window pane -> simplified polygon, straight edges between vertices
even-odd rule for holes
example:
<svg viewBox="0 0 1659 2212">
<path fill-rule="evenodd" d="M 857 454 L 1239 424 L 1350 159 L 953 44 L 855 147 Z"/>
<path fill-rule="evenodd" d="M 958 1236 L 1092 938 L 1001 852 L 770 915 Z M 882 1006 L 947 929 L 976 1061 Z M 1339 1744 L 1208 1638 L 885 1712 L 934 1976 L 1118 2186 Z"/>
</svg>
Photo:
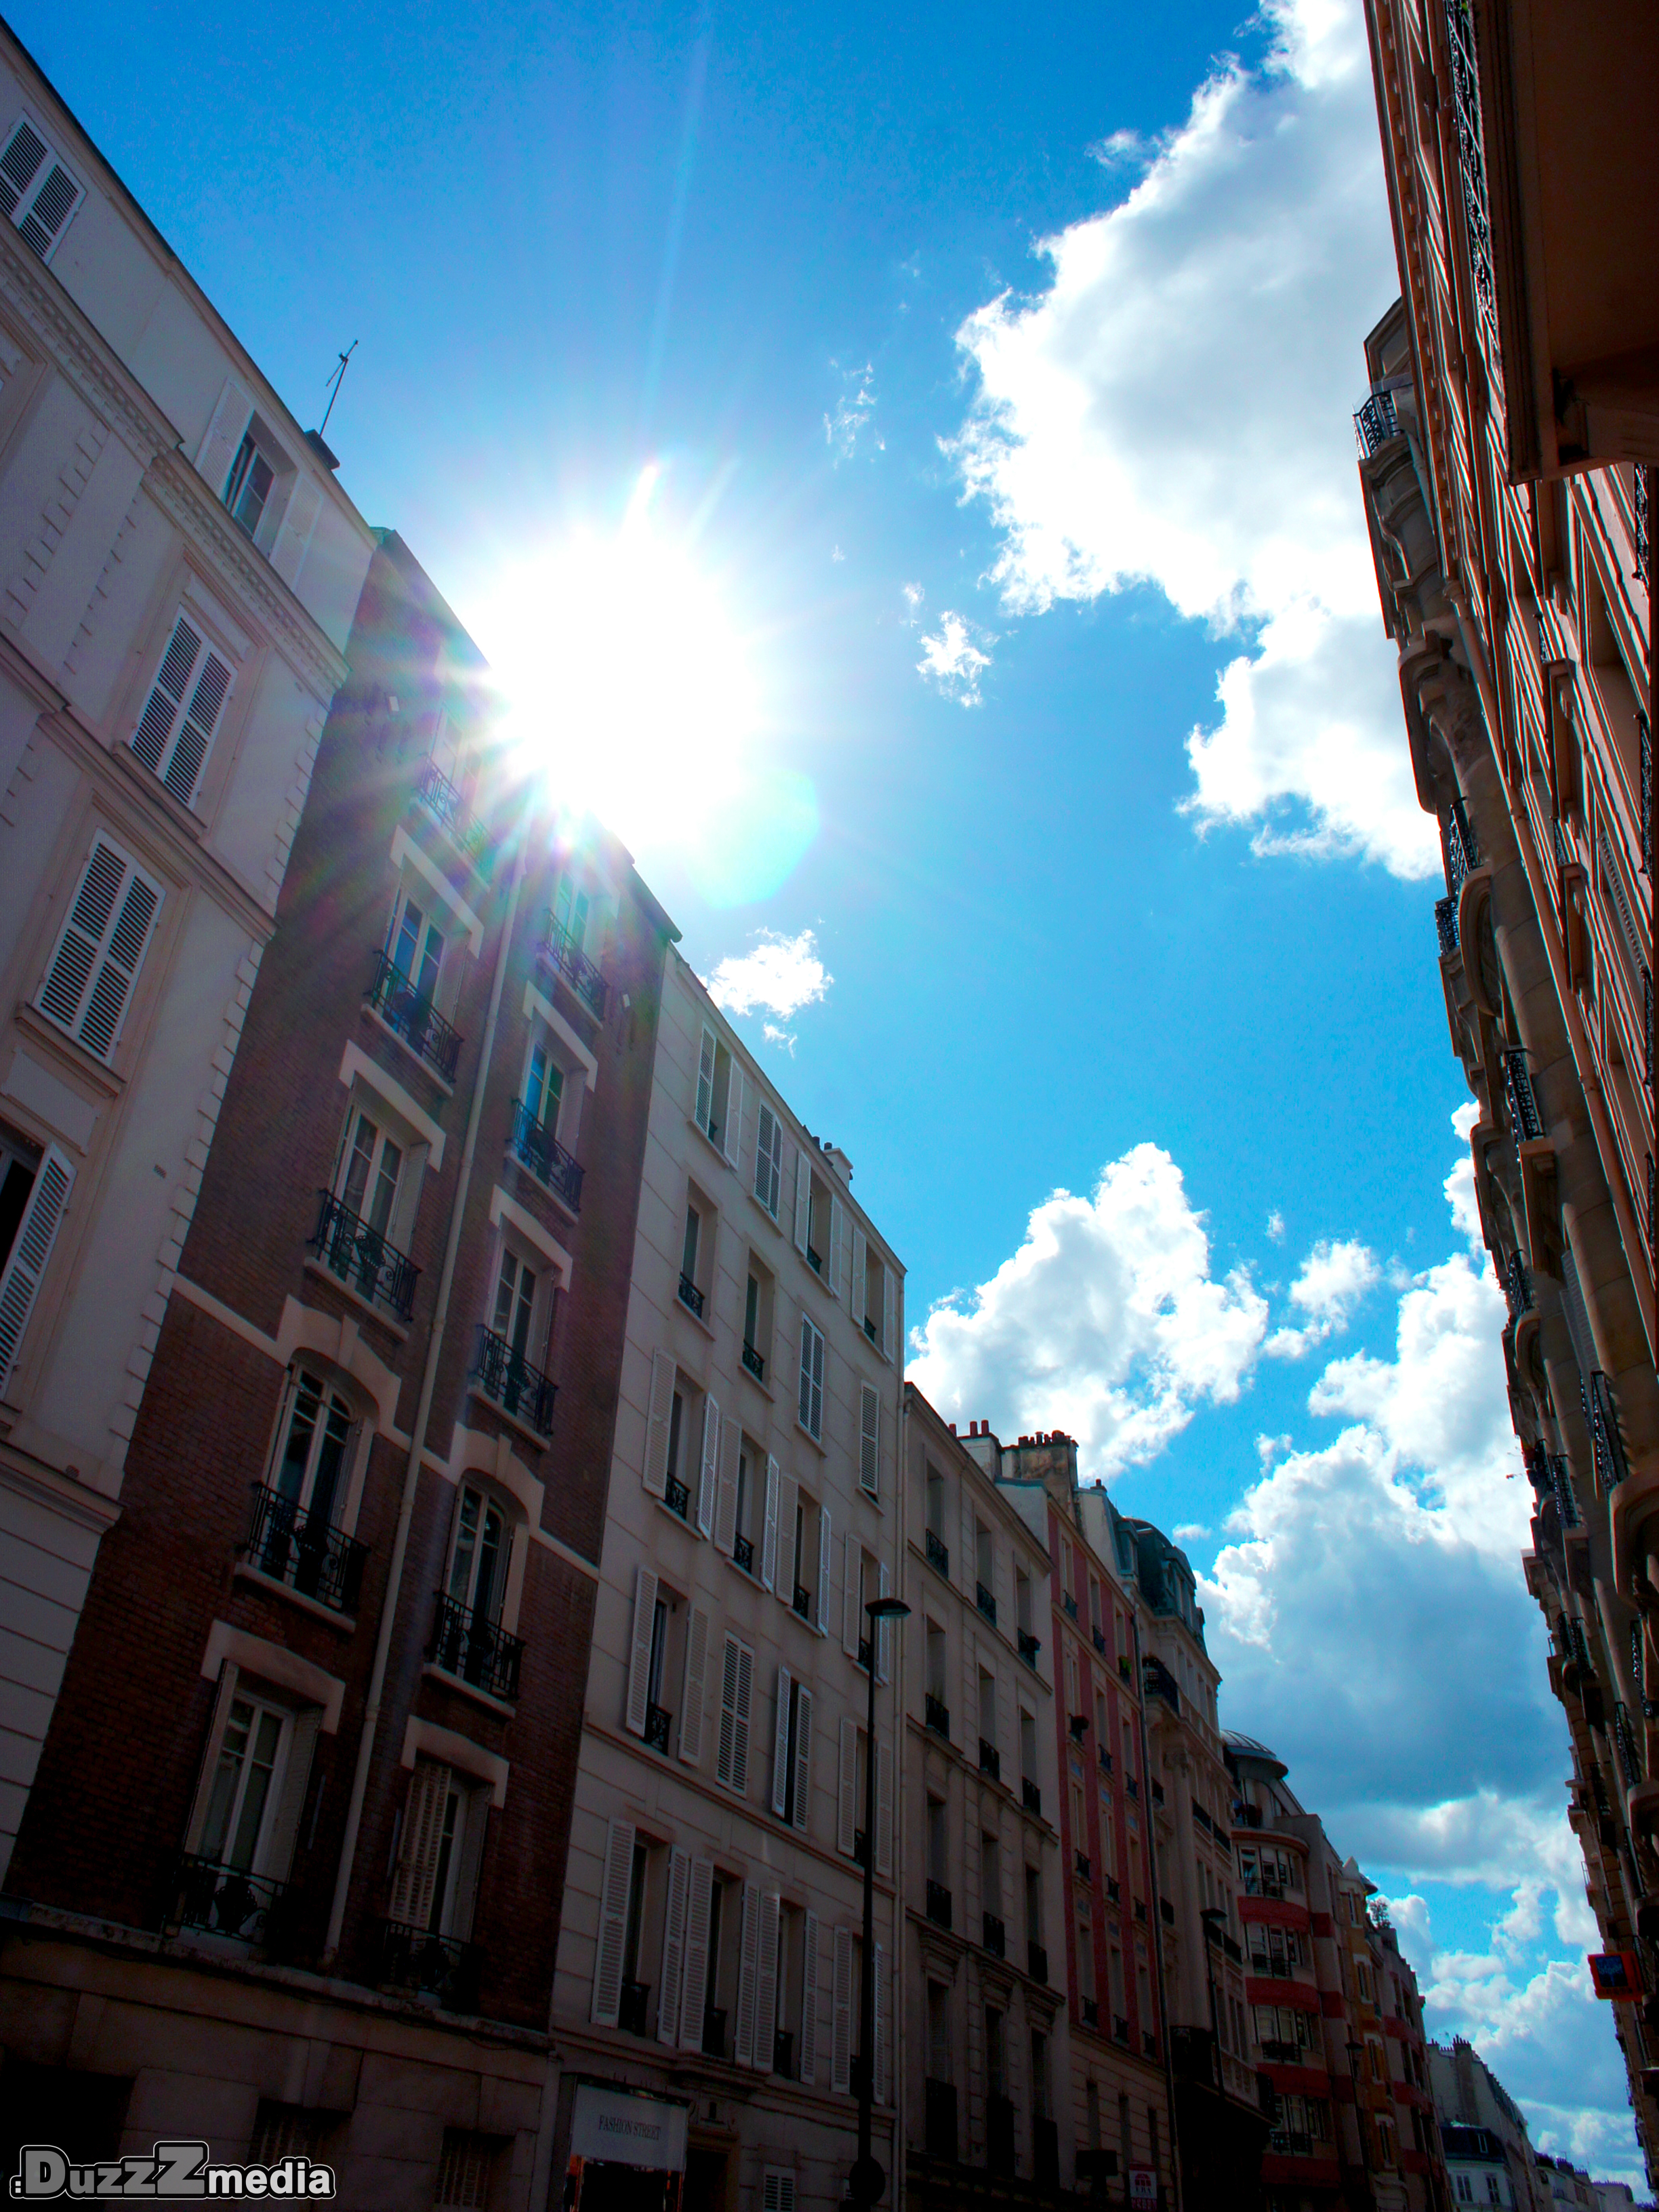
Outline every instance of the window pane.
<svg viewBox="0 0 1659 2212">
<path fill-rule="evenodd" d="M 249 1701 L 234 1698 L 223 1736 L 200 1842 L 201 1856 L 216 1862 L 222 1858 L 256 1710 Z"/>
</svg>

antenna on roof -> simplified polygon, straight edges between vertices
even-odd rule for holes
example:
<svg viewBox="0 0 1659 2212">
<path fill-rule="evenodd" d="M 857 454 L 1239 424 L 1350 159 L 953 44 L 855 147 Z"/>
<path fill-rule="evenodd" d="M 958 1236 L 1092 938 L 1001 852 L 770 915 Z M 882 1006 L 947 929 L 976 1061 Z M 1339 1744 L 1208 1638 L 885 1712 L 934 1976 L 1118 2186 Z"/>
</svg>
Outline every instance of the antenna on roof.
<svg viewBox="0 0 1659 2212">
<path fill-rule="evenodd" d="M 325 389 L 332 387 L 331 396 L 318 432 L 319 437 L 324 434 L 351 356 L 360 341 L 354 338 L 349 348 L 339 354 L 337 366 L 325 383 Z"/>
</svg>

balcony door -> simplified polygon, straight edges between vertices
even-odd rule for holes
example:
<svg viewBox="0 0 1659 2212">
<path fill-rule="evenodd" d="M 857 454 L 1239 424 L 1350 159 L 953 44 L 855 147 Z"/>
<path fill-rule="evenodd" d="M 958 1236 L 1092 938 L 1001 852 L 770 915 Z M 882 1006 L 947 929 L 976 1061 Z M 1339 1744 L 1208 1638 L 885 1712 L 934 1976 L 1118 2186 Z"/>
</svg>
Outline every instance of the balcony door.
<svg viewBox="0 0 1659 2212">
<path fill-rule="evenodd" d="M 288 1716 L 280 1710 L 251 1697 L 234 1697 L 224 1729 L 198 1847 L 200 1856 L 217 1865 L 247 1873 L 256 1869 L 275 1806 L 276 1782 Z"/>
<path fill-rule="evenodd" d="M 526 1084 L 525 1103 L 531 1123 L 543 1127 L 550 1136 L 556 1136 L 564 1073 L 562 1068 L 550 1058 L 544 1043 L 538 1039 L 532 1047 Z"/>
<path fill-rule="evenodd" d="M 412 897 L 406 899 L 393 944 L 392 957 L 394 966 L 420 997 L 429 1002 L 434 1000 L 446 943 L 435 924 Z"/>
<path fill-rule="evenodd" d="M 460 1493 L 447 1593 L 455 1604 L 470 1610 L 474 1625 L 498 1625 L 503 1601 L 511 1539 L 505 1516 L 495 1503 L 474 1486 L 464 1484 Z"/>
<path fill-rule="evenodd" d="M 342 1473 L 345 1464 L 353 1424 L 351 1410 L 344 1399 L 311 1372 L 301 1370 L 295 1377 L 292 1404 L 273 1487 L 288 1504 L 324 1525 L 332 1522 L 342 1500 Z"/>
<path fill-rule="evenodd" d="M 357 1112 L 351 1143 L 345 1164 L 340 1195 L 344 1206 L 378 1236 L 388 1235 L 404 1162 L 403 1150 L 366 1112 Z"/>
<path fill-rule="evenodd" d="M 510 1249 L 502 1251 L 492 1327 L 495 1334 L 506 1342 L 514 1362 L 526 1359 L 538 1285 L 537 1273 Z"/>
</svg>

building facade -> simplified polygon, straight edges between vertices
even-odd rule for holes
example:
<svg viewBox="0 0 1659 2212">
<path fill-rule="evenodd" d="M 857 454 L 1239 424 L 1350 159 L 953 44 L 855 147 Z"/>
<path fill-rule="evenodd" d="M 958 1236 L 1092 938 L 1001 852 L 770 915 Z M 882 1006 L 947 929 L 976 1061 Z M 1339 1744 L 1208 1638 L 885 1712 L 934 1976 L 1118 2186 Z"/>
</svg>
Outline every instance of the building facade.
<svg viewBox="0 0 1659 2212">
<path fill-rule="evenodd" d="M 903 1648 L 892 1626 L 873 1635 L 865 1607 L 900 1583 L 904 1496 L 899 1443 L 902 1270 L 852 1191 L 852 1165 L 793 1115 L 684 962 L 672 955 L 658 1029 L 637 1235 L 631 1245 L 626 1337 L 552 2012 L 563 2075 L 552 2133 L 567 2204 L 583 2203 L 605 2160 L 596 2115 L 621 2109 L 647 2164 L 684 2173 L 684 2207 L 839 2207 L 857 2146 L 854 2084 L 864 1972 L 874 1979 L 874 2154 L 890 2176 L 899 2160 L 894 2029 L 902 1958 L 896 1875 L 907 1848 L 905 1815 L 895 1797 Z M 877 1906 L 872 1959 L 862 1958 L 862 1869 L 872 1851 Z M 876 1713 L 873 1805 L 867 1775 L 872 1669 Z"/>
<path fill-rule="evenodd" d="M 104 1539 L 12 1863 L 0 1988 L 6 2126 L 58 2139 L 105 2156 L 184 2135 L 231 2157 L 301 2149 L 336 2166 L 345 2203 L 517 2208 L 545 2203 L 552 2069 L 547 2028 L 617 1397 L 668 923 L 614 842 L 571 827 L 510 781 L 495 757 L 477 653 L 404 547 L 384 535 L 369 571 L 281 901 L 164 1308 L 125 1465 L 122 1516 Z"/>
<path fill-rule="evenodd" d="M 13 37 L 0 26 L 0 1570 L 9 1603 L 0 1661 L 0 1883 L 3 1882 L 100 1540 L 118 1516 L 135 1422 L 285 872 L 372 547 L 371 534 L 336 483 L 328 449 L 305 434 Z"/>
<path fill-rule="evenodd" d="M 1477 2051 L 1464 2039 L 1455 2038 L 1448 2046 L 1430 2043 L 1427 2051 L 1430 2083 L 1443 2139 L 1454 2204 L 1498 2203 L 1515 2207 L 1516 2212 L 1546 2212 L 1550 2193 L 1539 2181 L 1535 2150 L 1529 2139 L 1527 2120 Z M 1501 2193 L 1494 2199 L 1488 2174 L 1501 2166 Z"/>
</svg>

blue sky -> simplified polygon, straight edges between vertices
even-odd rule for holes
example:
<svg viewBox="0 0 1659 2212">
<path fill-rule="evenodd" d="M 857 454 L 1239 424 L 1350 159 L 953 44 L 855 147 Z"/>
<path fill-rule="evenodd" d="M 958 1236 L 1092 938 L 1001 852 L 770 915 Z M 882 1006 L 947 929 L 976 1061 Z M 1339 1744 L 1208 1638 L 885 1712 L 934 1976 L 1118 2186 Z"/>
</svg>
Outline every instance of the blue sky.
<svg viewBox="0 0 1659 2212">
<path fill-rule="evenodd" d="M 651 738 L 607 800 L 645 875 L 808 1123 L 849 1151 L 861 1194 L 908 1262 L 915 1371 L 949 1414 L 1072 1430 L 1124 1508 L 1180 1531 L 1201 1575 L 1228 1723 L 1274 1742 L 1303 1795 L 1389 1895 L 1439 2033 L 1472 2033 L 1550 2145 L 1610 2175 L 1638 2172 L 1610 2021 L 1589 1996 L 1583 1955 L 1594 1934 L 1563 1809 L 1567 1750 L 1517 1564 L 1527 1518 L 1496 1346 L 1502 1305 L 1478 1248 L 1433 940 L 1433 834 L 1417 808 L 1362 524 L 1347 415 L 1363 390 L 1362 337 L 1396 290 L 1356 0 L 1288 0 L 1248 23 L 1235 9 L 623 6 L 553 10 L 58 9 L 21 0 L 15 27 L 299 416 L 315 421 L 337 350 L 361 342 L 330 428 L 344 485 L 371 521 L 395 524 L 504 671 L 556 776 L 589 775 L 565 586 L 605 577 L 604 636 L 653 681 Z M 568 562 L 572 538 L 613 549 L 627 526 L 664 559 Z M 706 750 L 724 797 L 687 811 Z"/>
</svg>

